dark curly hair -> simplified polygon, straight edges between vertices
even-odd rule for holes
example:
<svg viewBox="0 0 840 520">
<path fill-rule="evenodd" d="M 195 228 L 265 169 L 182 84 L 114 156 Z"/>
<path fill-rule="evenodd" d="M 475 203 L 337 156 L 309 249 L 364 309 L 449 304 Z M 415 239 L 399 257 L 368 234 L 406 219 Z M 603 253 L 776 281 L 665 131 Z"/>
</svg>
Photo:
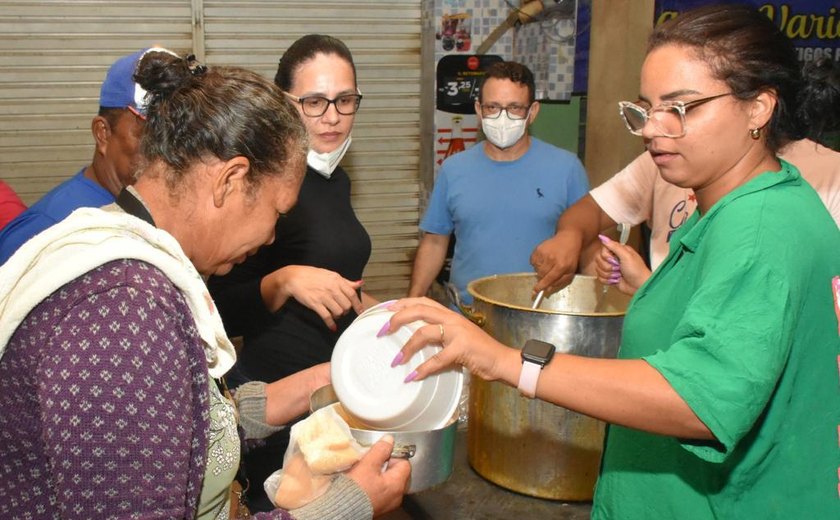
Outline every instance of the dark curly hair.
<svg viewBox="0 0 840 520">
<path fill-rule="evenodd" d="M 282 90 L 287 91 L 291 90 L 297 68 L 302 64 L 314 58 L 317 54 L 336 55 L 349 63 L 353 71 L 354 85 L 356 81 L 356 68 L 350 51 L 342 41 L 332 36 L 317 34 L 309 34 L 298 39 L 288 48 L 280 59 L 274 81 Z"/>
<path fill-rule="evenodd" d="M 256 73 L 237 67 L 208 67 L 196 64 L 193 57 L 182 58 L 165 53 L 148 53 L 139 63 L 134 78 L 148 93 L 147 117 L 141 147 L 143 159 L 151 163 L 159 161 L 167 166 L 167 182 L 171 189 L 180 186 L 185 174 L 194 163 L 213 156 L 224 161 L 241 155 L 250 161 L 248 179 L 252 187 L 257 187 L 266 176 L 302 175 L 302 170 L 287 168 L 296 161 L 302 161 L 308 146 L 307 133 L 297 113 L 276 85 Z"/>
<path fill-rule="evenodd" d="M 828 145 L 825 138 L 830 134 L 840 130 L 840 70 L 836 61 L 828 58 L 822 58 L 808 63 L 802 68 L 805 84 L 799 96 L 800 102 L 800 108 L 799 113 L 808 132 L 810 138 L 824 145 Z"/>
<path fill-rule="evenodd" d="M 742 100 L 754 99 L 760 93 L 770 91 L 775 93 L 777 101 L 774 113 L 765 128 L 767 146 L 775 152 L 791 141 L 809 137 L 819 140 L 819 134 L 837 125 L 838 97 L 836 76 L 833 86 L 815 80 L 818 75 L 803 76 L 794 47 L 790 39 L 783 35 L 768 17 L 751 6 L 733 4 L 727 5 L 706 6 L 687 11 L 655 28 L 649 40 L 648 51 L 669 44 L 683 45 L 694 48 L 698 57 L 707 63 L 714 75 L 728 85 L 736 97 Z"/>
<path fill-rule="evenodd" d="M 528 67 L 517 62 L 509 61 L 503 62 L 497 62 L 488 67 L 482 80 L 482 86 L 489 78 L 503 79 L 507 79 L 513 82 L 526 86 L 528 90 L 529 103 L 535 102 L 535 82 L 533 74 Z M 482 102 L 482 88 L 479 88 L 479 102 Z"/>
</svg>

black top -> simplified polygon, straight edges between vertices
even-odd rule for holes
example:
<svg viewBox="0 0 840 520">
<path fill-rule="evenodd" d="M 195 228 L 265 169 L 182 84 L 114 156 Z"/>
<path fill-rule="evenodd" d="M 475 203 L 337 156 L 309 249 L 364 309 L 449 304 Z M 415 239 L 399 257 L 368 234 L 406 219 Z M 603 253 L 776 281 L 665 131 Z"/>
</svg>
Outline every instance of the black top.
<svg viewBox="0 0 840 520">
<path fill-rule="evenodd" d="M 339 166 L 328 180 L 311 168 L 307 169 L 296 206 L 277 222 L 275 243 L 261 249 L 225 276 L 209 278 L 208 284 L 230 336 L 243 336 L 244 343 L 237 367 L 249 378 L 269 382 L 330 359 L 333 347 L 339 336 L 356 316 L 353 311 L 337 320 L 338 330 L 332 333 L 315 312 L 291 298 L 274 314 L 268 312 L 263 303 L 259 287 L 264 276 L 286 265 L 306 265 L 332 270 L 351 281 L 360 280 L 371 251 L 371 239 L 355 214 L 350 202 L 351 184 L 347 173 Z"/>
</svg>

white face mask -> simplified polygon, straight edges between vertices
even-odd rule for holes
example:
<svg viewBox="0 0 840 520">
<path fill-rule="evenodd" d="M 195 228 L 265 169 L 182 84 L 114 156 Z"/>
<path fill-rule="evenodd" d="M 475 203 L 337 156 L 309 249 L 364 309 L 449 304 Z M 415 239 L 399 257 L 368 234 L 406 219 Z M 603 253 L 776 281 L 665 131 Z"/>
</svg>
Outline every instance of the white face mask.
<svg viewBox="0 0 840 520">
<path fill-rule="evenodd" d="M 310 148 L 307 155 L 307 164 L 327 179 L 331 178 L 331 175 L 349 148 L 351 142 L 351 138 L 349 135 L 342 145 L 330 152 L 319 153 Z"/>
<path fill-rule="evenodd" d="M 492 144 L 501 149 L 505 149 L 515 144 L 524 134 L 526 129 L 528 118 L 530 114 L 530 110 L 524 119 L 510 119 L 506 110 L 495 119 L 487 118 L 482 118 L 482 129 L 486 137 Z"/>
</svg>

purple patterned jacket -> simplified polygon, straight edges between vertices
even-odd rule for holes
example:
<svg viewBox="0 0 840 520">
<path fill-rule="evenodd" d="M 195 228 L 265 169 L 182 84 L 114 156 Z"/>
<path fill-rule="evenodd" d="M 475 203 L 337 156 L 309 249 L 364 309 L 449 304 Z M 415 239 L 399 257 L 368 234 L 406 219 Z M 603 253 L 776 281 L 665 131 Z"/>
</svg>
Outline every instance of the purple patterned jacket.
<svg viewBox="0 0 840 520">
<path fill-rule="evenodd" d="M 142 262 L 123 260 L 106 264 L 73 281 L 37 305 L 15 332 L 0 363 L 0 518 L 194 518 L 206 465 L 209 422 L 207 364 L 190 311 L 179 290 L 158 270 Z M 277 510 L 255 518 L 293 518 L 285 511 Z"/>
</svg>

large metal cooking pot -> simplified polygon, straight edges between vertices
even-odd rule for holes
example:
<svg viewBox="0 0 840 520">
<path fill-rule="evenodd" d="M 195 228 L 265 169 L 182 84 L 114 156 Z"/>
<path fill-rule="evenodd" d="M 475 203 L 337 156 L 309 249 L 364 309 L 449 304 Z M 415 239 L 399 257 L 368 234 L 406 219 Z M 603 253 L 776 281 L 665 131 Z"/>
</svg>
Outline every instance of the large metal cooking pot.
<svg viewBox="0 0 840 520">
<path fill-rule="evenodd" d="M 371 446 L 385 434 L 394 436 L 394 449 L 392 456 L 408 458 L 412 468 L 408 493 L 416 493 L 446 481 L 453 471 L 454 452 L 458 422 L 457 415 L 445 426 L 439 429 L 426 431 L 389 431 L 369 430 L 358 424 L 354 424 L 353 418 L 343 414 L 350 427 L 351 433 L 360 445 Z M 331 385 L 327 385 L 315 391 L 310 398 L 310 409 L 314 411 L 339 401 Z"/>
<path fill-rule="evenodd" d="M 591 499 L 599 467 L 605 423 L 545 402 L 522 397 L 516 389 L 500 383 L 487 382 L 473 376 L 470 381 L 468 428 L 468 455 L 471 466 L 483 477 L 503 487 L 525 494 L 543 498 L 574 501 Z M 531 310 L 532 291 L 537 279 L 533 273 L 488 276 L 471 282 L 466 289 L 475 298 L 471 307 L 458 302 L 462 312 L 498 341 L 520 349 L 528 339 L 538 339 L 554 344 L 558 352 L 593 357 L 615 357 L 619 345 L 623 318 L 630 298 L 613 288 L 602 285 L 593 277 L 577 276 L 567 288 L 544 299 L 538 310 Z"/>
</svg>

